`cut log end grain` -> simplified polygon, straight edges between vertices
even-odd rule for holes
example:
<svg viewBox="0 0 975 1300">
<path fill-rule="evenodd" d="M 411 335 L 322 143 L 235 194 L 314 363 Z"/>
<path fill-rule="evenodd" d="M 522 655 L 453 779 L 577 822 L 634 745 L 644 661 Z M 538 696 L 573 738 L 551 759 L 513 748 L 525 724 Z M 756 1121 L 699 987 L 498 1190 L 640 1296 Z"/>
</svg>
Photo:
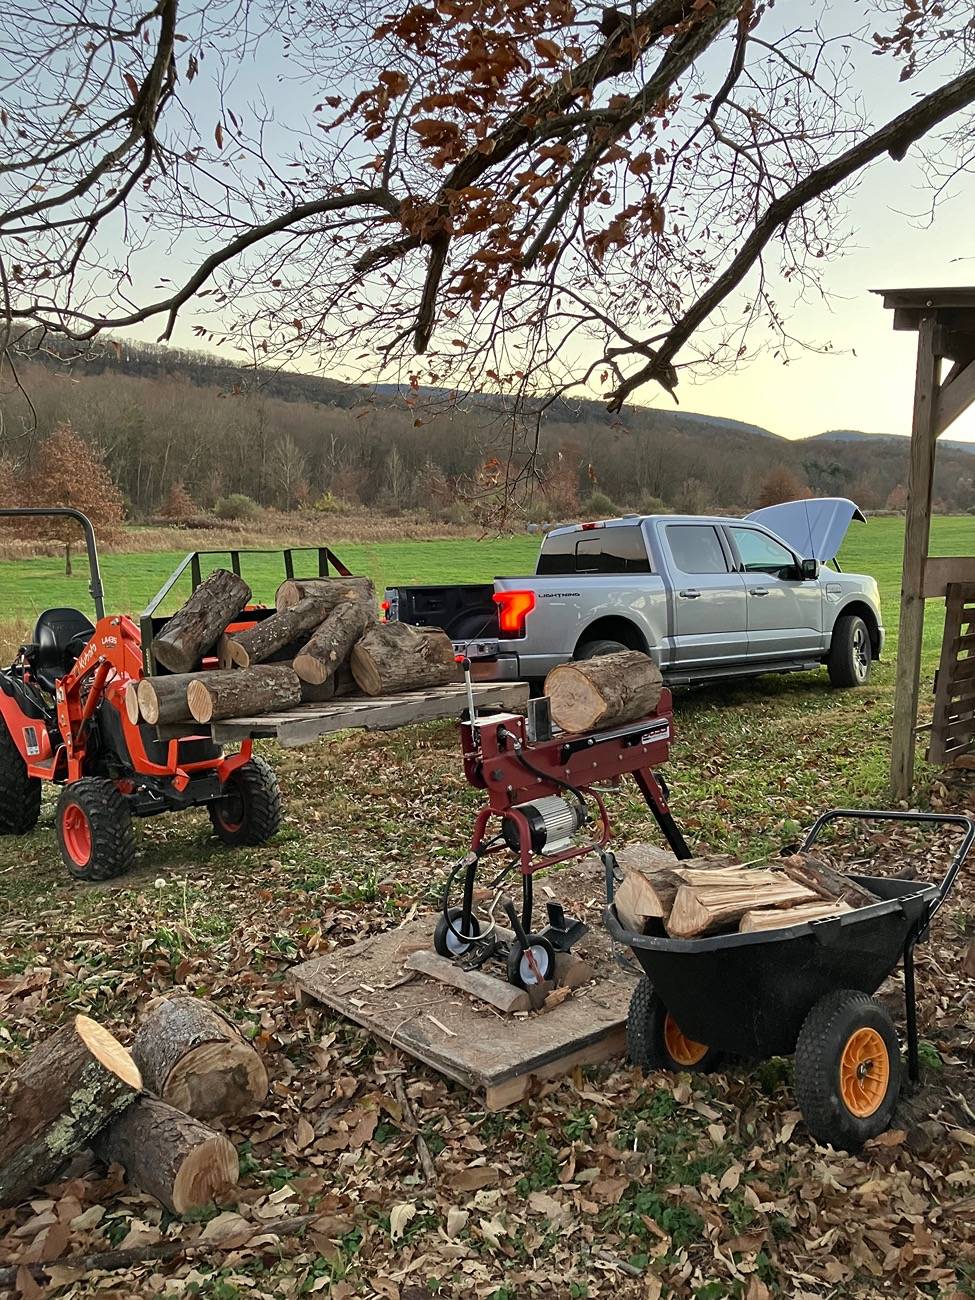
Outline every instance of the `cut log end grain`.
<svg viewBox="0 0 975 1300">
<path fill-rule="evenodd" d="M 546 677 L 544 692 L 550 699 L 553 722 L 564 731 L 574 733 L 596 730 L 637 720 L 651 714 L 658 704 L 663 686 L 660 670 L 649 656 L 638 651 L 625 651 L 557 666 Z"/>
<path fill-rule="evenodd" d="M 135 1091 L 141 1090 L 143 1085 L 141 1073 L 134 1059 L 125 1047 L 104 1027 L 89 1017 L 80 1014 L 75 1017 L 74 1026 L 75 1032 L 93 1058 Z"/>
<path fill-rule="evenodd" d="M 187 702 L 189 713 L 196 722 L 204 723 L 291 707 L 301 702 L 300 682 L 290 665 L 262 665 L 244 670 L 214 671 L 201 674 L 193 679 L 187 687 Z"/>
<path fill-rule="evenodd" d="M 339 601 L 294 658 L 292 666 L 301 681 L 313 686 L 321 686 L 336 674 L 347 661 L 354 646 L 375 620 L 375 613 L 355 592 L 350 592 Z"/>
<path fill-rule="evenodd" d="M 142 719 L 153 726 L 188 721 L 190 717 L 187 696 L 189 684 L 196 678 L 196 674 L 171 674 L 144 678 L 139 681 L 136 691 L 139 712 Z"/>
<path fill-rule="evenodd" d="M 138 694 L 137 683 L 131 681 L 127 683 L 125 690 L 124 703 L 126 713 L 128 720 L 131 725 L 138 725 L 141 719 L 140 707 L 138 700 Z"/>
<path fill-rule="evenodd" d="M 350 658 L 351 673 L 362 693 L 373 697 L 415 689 L 445 685 L 460 680 L 460 671 L 456 662 L 452 643 L 441 628 L 416 628 L 400 622 L 385 622 L 371 625 L 354 646 Z"/>
</svg>

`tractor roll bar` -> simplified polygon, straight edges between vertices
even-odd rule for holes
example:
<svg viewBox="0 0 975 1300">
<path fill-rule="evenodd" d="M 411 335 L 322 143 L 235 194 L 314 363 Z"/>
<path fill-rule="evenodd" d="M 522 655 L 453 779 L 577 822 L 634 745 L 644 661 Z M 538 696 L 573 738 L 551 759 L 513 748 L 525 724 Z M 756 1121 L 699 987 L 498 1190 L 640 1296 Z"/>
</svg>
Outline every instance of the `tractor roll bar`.
<svg viewBox="0 0 975 1300">
<path fill-rule="evenodd" d="M 85 538 L 90 574 L 89 591 L 95 608 L 96 618 L 100 620 L 105 616 L 104 603 L 104 593 L 101 579 L 99 561 L 93 525 L 89 518 L 79 510 L 67 507 L 31 508 L 0 508 L 0 517 L 65 517 L 74 519 L 81 525 Z"/>
</svg>

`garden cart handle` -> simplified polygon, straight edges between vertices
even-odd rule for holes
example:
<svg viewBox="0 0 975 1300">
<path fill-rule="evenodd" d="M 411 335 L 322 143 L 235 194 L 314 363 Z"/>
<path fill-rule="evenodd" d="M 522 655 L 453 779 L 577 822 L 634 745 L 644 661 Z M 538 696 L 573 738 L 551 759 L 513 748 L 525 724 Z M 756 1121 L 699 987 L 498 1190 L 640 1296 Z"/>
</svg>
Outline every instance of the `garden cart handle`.
<svg viewBox="0 0 975 1300">
<path fill-rule="evenodd" d="M 801 852 L 807 851 L 814 843 L 823 827 L 828 823 L 839 819 L 850 818 L 862 820 L 881 820 L 948 825 L 956 825 L 964 830 L 963 838 L 952 858 L 935 900 L 928 914 L 928 922 L 945 900 L 961 867 L 975 842 L 975 819 L 962 815 L 889 810 L 849 809 L 834 809 L 821 814 L 810 829 L 800 847 Z"/>
<path fill-rule="evenodd" d="M 89 518 L 79 510 L 67 507 L 29 508 L 0 508 L 0 517 L 68 517 L 78 521 L 84 532 L 90 575 L 89 591 L 93 602 L 97 620 L 103 619 L 105 615 L 103 593 L 97 548 L 93 526 Z"/>
</svg>

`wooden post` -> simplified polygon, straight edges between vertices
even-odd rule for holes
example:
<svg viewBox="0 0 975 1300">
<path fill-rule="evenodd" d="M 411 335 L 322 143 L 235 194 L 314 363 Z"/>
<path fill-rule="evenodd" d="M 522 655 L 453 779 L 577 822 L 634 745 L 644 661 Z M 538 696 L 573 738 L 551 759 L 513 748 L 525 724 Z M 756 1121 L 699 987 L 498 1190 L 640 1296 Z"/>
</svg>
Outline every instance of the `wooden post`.
<svg viewBox="0 0 975 1300">
<path fill-rule="evenodd" d="M 906 516 L 891 761 L 891 785 L 894 798 L 900 801 L 909 798 L 913 785 L 915 741 L 924 617 L 923 578 L 929 543 L 933 480 L 937 438 L 938 393 L 940 361 L 935 352 L 936 318 L 933 313 L 920 319 Z"/>
</svg>

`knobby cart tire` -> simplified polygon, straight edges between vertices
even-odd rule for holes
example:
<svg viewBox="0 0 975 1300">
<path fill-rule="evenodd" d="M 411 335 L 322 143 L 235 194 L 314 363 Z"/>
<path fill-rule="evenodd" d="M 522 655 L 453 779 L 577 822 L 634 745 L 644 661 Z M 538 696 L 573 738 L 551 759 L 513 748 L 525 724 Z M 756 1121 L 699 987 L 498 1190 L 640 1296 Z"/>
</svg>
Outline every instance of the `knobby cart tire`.
<svg viewBox="0 0 975 1300">
<path fill-rule="evenodd" d="M 27 767 L 4 721 L 0 718 L 0 834 L 23 835 L 35 828 L 39 816 L 41 804 L 41 781 L 28 775 Z"/>
<path fill-rule="evenodd" d="M 872 649 L 869 630 L 863 618 L 854 614 L 840 616 L 834 627 L 827 662 L 829 680 L 834 687 L 847 688 L 863 686 L 869 680 L 872 661 Z"/>
<path fill-rule="evenodd" d="M 795 1054 L 795 1094 L 810 1133 L 820 1144 L 854 1152 L 889 1126 L 897 1102 L 901 1078 L 900 1042 L 889 1014 L 877 1000 L 856 990 L 838 990 L 822 998 L 809 1012 L 800 1031 Z"/>
<path fill-rule="evenodd" d="M 642 975 L 631 996 L 627 1020 L 627 1056 L 631 1063 L 647 1073 L 657 1069 L 678 1072 L 705 1073 L 718 1069 L 724 1055 L 721 1051 L 696 1042 L 684 1035 L 660 998 L 656 994 L 648 977 Z"/>
<path fill-rule="evenodd" d="M 58 801 L 55 820 L 58 843 L 62 858 L 70 874 L 78 880 L 99 881 L 113 878 L 129 872 L 134 862 L 136 844 L 130 806 L 111 780 L 100 778 L 83 778 L 62 788 Z"/>
<path fill-rule="evenodd" d="M 620 641 L 602 638 L 582 642 L 577 648 L 575 655 L 576 660 L 584 660 L 596 657 L 624 652 L 629 648 Z"/>
<path fill-rule="evenodd" d="M 215 834 L 224 843 L 231 846 L 251 846 L 264 844 L 280 829 L 282 812 L 282 798 L 274 771 L 265 760 L 255 757 L 235 770 L 224 784 L 224 795 L 208 805 L 208 811 Z"/>
</svg>

